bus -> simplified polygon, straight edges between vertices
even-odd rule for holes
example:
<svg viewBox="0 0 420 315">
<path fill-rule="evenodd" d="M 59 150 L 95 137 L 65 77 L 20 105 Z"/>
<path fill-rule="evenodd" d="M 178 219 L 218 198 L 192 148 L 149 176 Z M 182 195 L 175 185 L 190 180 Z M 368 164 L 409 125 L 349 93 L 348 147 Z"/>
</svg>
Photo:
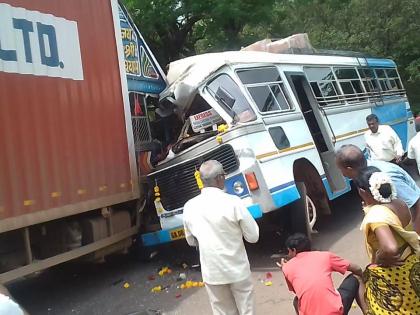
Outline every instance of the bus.
<svg viewBox="0 0 420 315">
<path fill-rule="evenodd" d="M 150 169 L 146 172 L 140 168 L 140 176 L 150 192 L 149 215 L 145 215 L 155 228 L 141 233 L 140 240 L 144 246 L 152 246 L 184 238 L 183 230 L 182 211 L 184 203 L 201 192 L 197 170 L 203 161 L 214 159 L 222 163 L 226 174 L 225 191 L 239 197 L 255 219 L 299 201 L 305 207 L 291 207 L 291 216 L 305 227 L 305 231 L 309 236 L 319 215 L 330 214 L 330 201 L 351 190 L 349 179 L 343 177 L 335 163 L 335 150 L 345 144 L 354 144 L 364 149 L 364 134 L 367 129 L 365 117 L 373 112 L 378 116 L 381 123 L 389 125 L 398 133 L 406 150 L 408 142 L 415 134 L 414 120 L 401 79 L 394 60 L 370 57 L 352 53 L 338 55 L 331 52 L 320 54 L 278 54 L 250 51 L 232 51 L 193 56 L 171 63 L 167 74 L 168 88 L 160 94 L 156 112 L 169 114 L 176 121 L 165 127 L 171 129 L 165 133 L 173 136 L 171 141 L 162 141 L 168 154 L 153 160 L 153 151 L 145 146 L 141 155 L 147 156 Z"/>
</svg>

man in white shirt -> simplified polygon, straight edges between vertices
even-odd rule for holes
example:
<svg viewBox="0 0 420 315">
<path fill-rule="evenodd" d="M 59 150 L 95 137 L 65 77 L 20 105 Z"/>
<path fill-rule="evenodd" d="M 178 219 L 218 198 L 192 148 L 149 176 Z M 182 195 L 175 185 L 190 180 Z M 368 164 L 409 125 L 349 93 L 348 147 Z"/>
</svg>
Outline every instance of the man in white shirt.
<svg viewBox="0 0 420 315">
<path fill-rule="evenodd" d="M 184 207 L 184 225 L 186 240 L 190 246 L 199 246 L 202 276 L 206 286 L 213 312 L 216 315 L 232 314 L 251 315 L 255 314 L 253 284 L 252 284 L 250 267 L 243 239 L 251 243 L 257 243 L 259 236 L 259 227 L 247 209 L 242 203 L 239 197 L 227 194 L 223 191 L 225 178 L 223 167 L 218 161 L 210 160 L 202 164 L 199 171 L 204 186 L 200 195 L 188 201 Z"/>
<path fill-rule="evenodd" d="M 371 159 L 376 160 L 380 160 L 388 162 L 392 162 L 397 164 L 401 162 L 404 152 L 401 141 L 399 137 L 391 127 L 387 125 L 379 125 L 378 117 L 374 114 L 371 114 L 366 117 L 366 121 L 370 130 L 365 133 L 366 146 L 370 153 Z"/>
<path fill-rule="evenodd" d="M 27 313 L 11 298 L 9 293 L 7 289 L 4 286 L 0 285 L 0 313 L 1 315 L 5 314 L 10 315 L 27 315 Z"/>
<path fill-rule="evenodd" d="M 410 159 L 415 159 L 416 161 L 419 174 L 420 174 L 420 132 L 418 132 L 410 141 L 408 147 L 407 153 L 407 157 Z"/>
</svg>

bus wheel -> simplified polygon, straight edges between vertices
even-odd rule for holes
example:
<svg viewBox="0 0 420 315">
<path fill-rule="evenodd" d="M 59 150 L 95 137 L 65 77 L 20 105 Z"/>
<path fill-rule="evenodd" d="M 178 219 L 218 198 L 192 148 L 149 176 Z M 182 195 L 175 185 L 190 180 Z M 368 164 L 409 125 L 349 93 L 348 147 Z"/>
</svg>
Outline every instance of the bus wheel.
<svg viewBox="0 0 420 315">
<path fill-rule="evenodd" d="M 317 219 L 317 210 L 315 205 L 311 198 L 307 195 L 306 198 L 306 206 L 308 221 L 309 227 L 311 231 L 311 233 L 317 233 L 317 231 L 313 229 Z"/>
<path fill-rule="evenodd" d="M 296 186 L 301 198 L 292 204 L 290 211 L 291 211 L 290 220 L 291 218 L 291 231 L 294 233 L 303 233 L 311 240 L 312 229 L 316 221 L 316 208 L 314 204 L 306 192 L 306 185 L 302 182 L 295 182 Z"/>
</svg>

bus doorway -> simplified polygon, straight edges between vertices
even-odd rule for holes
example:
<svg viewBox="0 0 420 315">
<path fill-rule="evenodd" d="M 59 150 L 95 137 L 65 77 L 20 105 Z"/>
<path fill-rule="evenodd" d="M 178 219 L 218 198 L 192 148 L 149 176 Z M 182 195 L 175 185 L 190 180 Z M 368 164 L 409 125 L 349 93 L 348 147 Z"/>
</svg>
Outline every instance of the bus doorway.
<svg viewBox="0 0 420 315">
<path fill-rule="evenodd" d="M 318 108 L 318 105 L 312 94 L 309 84 L 303 73 L 285 72 L 288 81 L 296 97 L 304 118 L 311 133 L 315 145 L 319 153 L 328 182 L 333 193 L 346 189 L 346 182 L 335 162 L 335 158 L 334 145 L 331 137 L 328 132 L 322 115 Z"/>
</svg>

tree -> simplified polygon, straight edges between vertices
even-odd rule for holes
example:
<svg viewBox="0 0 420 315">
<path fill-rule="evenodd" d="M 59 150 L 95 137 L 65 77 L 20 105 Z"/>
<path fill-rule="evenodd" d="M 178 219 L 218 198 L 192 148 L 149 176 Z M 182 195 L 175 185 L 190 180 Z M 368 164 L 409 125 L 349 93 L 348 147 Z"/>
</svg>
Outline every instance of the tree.
<svg viewBox="0 0 420 315">
<path fill-rule="evenodd" d="M 153 0 L 151 2 L 138 0 L 124 0 L 136 23 L 163 67 L 171 61 L 195 54 L 215 51 L 236 50 L 251 43 L 264 38 L 283 38 L 292 34 L 306 32 L 315 48 L 350 50 L 364 52 L 375 56 L 391 58 L 398 64 L 400 73 L 407 88 L 412 104 L 418 104 L 420 111 L 420 92 L 416 89 L 420 81 L 420 41 L 418 37 L 420 33 L 420 7 L 417 0 L 383 0 L 379 2 L 375 0 L 226 0 Z"/>
<path fill-rule="evenodd" d="M 420 33 L 420 7 L 417 0 L 383 0 L 379 2 L 374 0 L 296 0 L 283 3 L 278 3 L 274 9 L 276 18 L 270 26 L 270 33 L 275 36 L 284 37 L 294 33 L 307 32 L 314 47 L 321 48 L 360 51 L 376 56 L 390 58 L 396 61 L 412 102 L 420 111 L 420 94 L 415 87 L 420 83 L 420 41 L 418 37 Z"/>
<path fill-rule="evenodd" d="M 126 0 L 124 2 L 138 27 L 156 55 L 160 63 L 164 65 L 173 60 L 203 52 L 230 49 L 240 49 L 244 37 L 258 39 L 250 29 L 259 25 L 263 25 L 271 15 L 271 9 L 275 0 L 262 0 L 257 2 L 252 0 L 232 0 L 228 1 L 212 0 L 156 0 L 152 1 Z"/>
</svg>

